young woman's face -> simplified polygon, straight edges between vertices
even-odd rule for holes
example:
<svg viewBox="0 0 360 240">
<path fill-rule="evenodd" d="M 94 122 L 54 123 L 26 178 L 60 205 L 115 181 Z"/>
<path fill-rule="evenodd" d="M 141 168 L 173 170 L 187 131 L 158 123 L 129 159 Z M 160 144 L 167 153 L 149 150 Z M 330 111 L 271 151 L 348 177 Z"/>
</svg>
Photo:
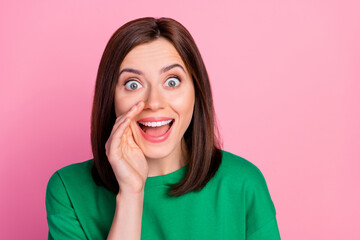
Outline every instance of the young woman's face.
<svg viewBox="0 0 360 240">
<path fill-rule="evenodd" d="M 179 153 L 183 136 L 191 121 L 192 117 L 195 100 L 195 93 L 192 79 L 181 58 L 174 46 L 167 40 L 162 37 L 149 43 L 138 45 L 127 54 L 122 63 L 119 70 L 120 74 L 116 88 L 115 95 L 115 110 L 116 116 L 126 113 L 132 106 L 142 100 L 145 104 L 143 111 L 130 123 L 130 127 L 133 133 L 134 139 L 147 158 L 163 158 L 168 156 L 173 153 Z"/>
</svg>

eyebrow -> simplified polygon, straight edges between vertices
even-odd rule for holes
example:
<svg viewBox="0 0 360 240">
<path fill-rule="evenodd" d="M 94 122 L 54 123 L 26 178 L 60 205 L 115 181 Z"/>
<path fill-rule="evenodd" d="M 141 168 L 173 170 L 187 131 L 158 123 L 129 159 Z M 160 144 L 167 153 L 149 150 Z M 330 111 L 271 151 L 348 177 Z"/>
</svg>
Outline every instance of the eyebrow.
<svg viewBox="0 0 360 240">
<path fill-rule="evenodd" d="M 168 66 L 164 67 L 160 70 L 160 74 L 168 71 L 176 67 L 177 67 L 181 68 L 184 72 L 186 75 L 186 72 L 184 68 L 180 64 L 176 63 L 174 64 L 172 64 Z M 132 73 L 139 75 L 145 75 L 139 70 L 138 70 L 131 68 L 125 68 L 120 71 L 119 76 L 120 78 L 120 76 L 123 72 L 127 72 Z"/>
</svg>

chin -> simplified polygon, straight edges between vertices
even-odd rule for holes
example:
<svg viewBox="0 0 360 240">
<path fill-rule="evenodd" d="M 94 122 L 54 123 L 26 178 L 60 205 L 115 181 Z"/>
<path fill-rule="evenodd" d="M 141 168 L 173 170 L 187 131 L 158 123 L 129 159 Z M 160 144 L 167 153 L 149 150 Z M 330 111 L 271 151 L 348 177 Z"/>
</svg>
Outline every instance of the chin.
<svg viewBox="0 0 360 240">
<path fill-rule="evenodd" d="M 172 150 L 167 146 L 159 147 L 161 146 L 155 147 L 147 146 L 144 146 L 140 147 L 144 154 L 146 158 L 151 159 L 161 159 L 166 157 L 171 154 Z"/>
</svg>

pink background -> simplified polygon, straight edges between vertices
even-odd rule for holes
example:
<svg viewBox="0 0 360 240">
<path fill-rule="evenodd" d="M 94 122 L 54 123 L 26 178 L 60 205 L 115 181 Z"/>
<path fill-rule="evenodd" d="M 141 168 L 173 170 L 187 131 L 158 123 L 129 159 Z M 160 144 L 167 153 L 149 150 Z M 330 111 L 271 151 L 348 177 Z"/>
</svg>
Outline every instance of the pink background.
<svg viewBox="0 0 360 240">
<path fill-rule="evenodd" d="M 52 173 L 65 165 L 90 159 L 90 114 L 95 78 L 102 51 L 113 32 L 127 21 L 144 16 L 171 17 L 183 23 L 193 35 L 202 54 L 211 79 L 216 109 L 226 149 L 249 160 L 259 167 L 264 174 L 277 211 L 277 218 L 282 239 L 302 240 L 307 239 L 360 239 L 359 224 L 360 140 L 360 26 L 359 1 L 280 0 L 276 1 L 193 1 L 157 1 L 9 1 L 0 3 L 0 163 L 0 239 L 46 239 L 47 227 L 44 196 L 47 182 Z"/>
</svg>

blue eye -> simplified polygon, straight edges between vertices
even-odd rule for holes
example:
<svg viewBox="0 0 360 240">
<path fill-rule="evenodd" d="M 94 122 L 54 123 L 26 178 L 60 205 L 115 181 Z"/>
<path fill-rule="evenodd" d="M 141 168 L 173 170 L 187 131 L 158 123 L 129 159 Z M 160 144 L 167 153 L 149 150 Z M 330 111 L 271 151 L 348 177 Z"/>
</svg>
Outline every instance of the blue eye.
<svg viewBox="0 0 360 240">
<path fill-rule="evenodd" d="M 165 85 L 172 88 L 177 87 L 180 83 L 180 81 L 178 77 L 170 77 L 170 78 L 166 80 Z"/>
<path fill-rule="evenodd" d="M 139 82 L 134 80 L 130 80 L 129 82 L 128 80 L 125 84 L 125 87 L 129 90 L 135 90 L 142 87 L 142 86 Z"/>
</svg>

